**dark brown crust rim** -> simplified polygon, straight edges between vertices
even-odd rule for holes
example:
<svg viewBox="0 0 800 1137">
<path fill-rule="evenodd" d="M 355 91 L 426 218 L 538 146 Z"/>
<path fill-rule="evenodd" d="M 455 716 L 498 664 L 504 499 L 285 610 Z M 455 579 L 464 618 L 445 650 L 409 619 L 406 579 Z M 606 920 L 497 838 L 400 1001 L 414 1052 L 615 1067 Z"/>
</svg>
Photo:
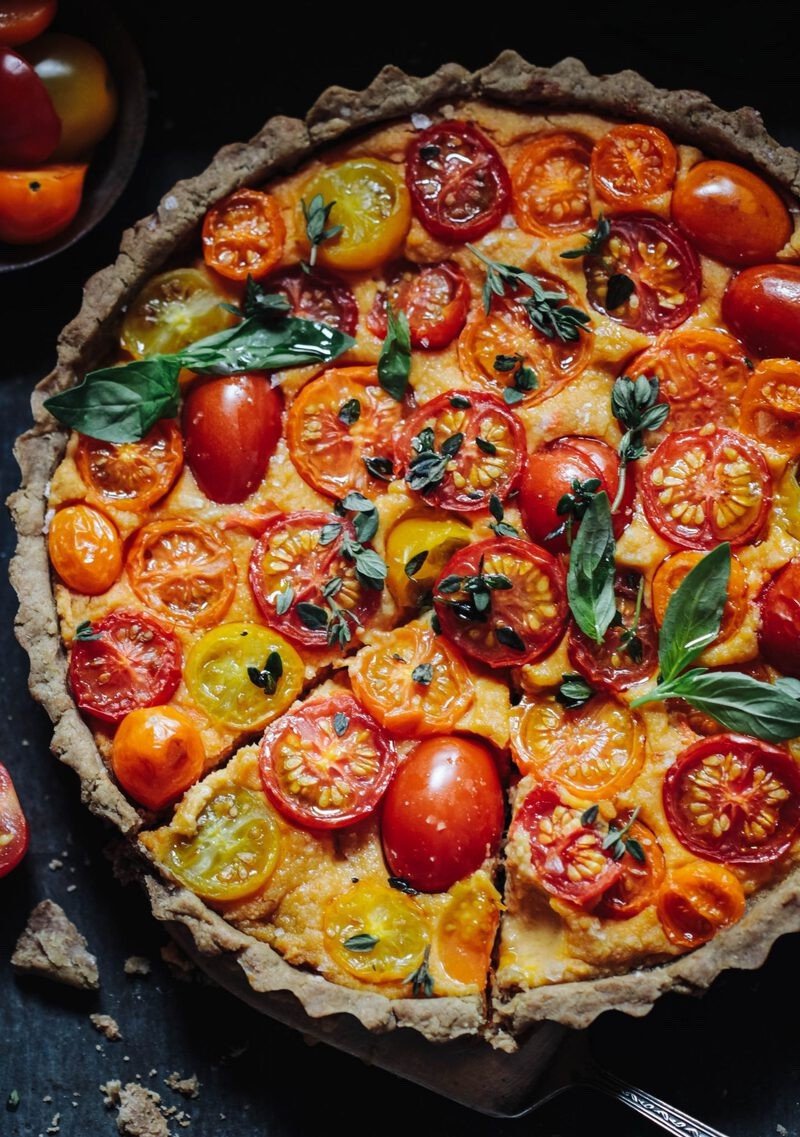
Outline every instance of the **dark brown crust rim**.
<svg viewBox="0 0 800 1137">
<path fill-rule="evenodd" d="M 661 91 L 632 70 L 601 77 L 592 76 L 578 60 L 568 58 L 551 68 L 536 67 L 509 50 L 475 74 L 449 63 L 427 78 L 411 77 L 390 65 L 361 93 L 334 86 L 324 92 L 303 121 L 277 116 L 249 142 L 225 146 L 200 176 L 179 183 L 160 201 L 157 211 L 124 233 L 117 261 L 88 280 L 81 310 L 59 338 L 57 367 L 37 388 L 32 399 L 35 426 L 16 443 L 23 484 L 9 501 L 20 539 L 9 573 L 20 600 L 15 633 L 31 659 L 30 688 L 54 722 L 53 751 L 80 776 L 82 798 L 90 809 L 132 838 L 142 819 L 114 785 L 69 693 L 43 535 L 48 483 L 64 451 L 67 435 L 43 408 L 44 398 L 73 384 L 109 350 L 115 329 L 114 316 L 197 226 L 208 204 L 243 184 L 260 183 L 295 166 L 317 149 L 360 129 L 441 104 L 474 98 L 559 111 L 575 110 L 656 123 L 680 141 L 695 144 L 713 155 L 737 159 L 763 171 L 793 194 L 800 195 L 800 155 L 771 139 L 755 109 L 724 112 L 698 91 Z M 661 966 L 598 980 L 569 983 L 522 992 L 505 1002 L 494 999 L 494 1020 L 516 1035 L 543 1018 L 582 1028 L 607 1008 L 642 1016 L 665 990 L 694 991 L 706 988 L 723 969 L 760 967 L 778 935 L 800 929 L 800 868 L 755 900 L 741 922 L 692 954 Z M 430 1039 L 444 1040 L 481 1031 L 483 1017 L 479 999 L 389 1000 L 377 994 L 355 992 L 293 967 L 271 949 L 234 929 L 189 892 L 168 886 L 144 872 L 156 918 L 185 926 L 202 955 L 236 959 L 268 1012 L 275 993 L 292 992 L 311 1018 L 349 1013 L 374 1032 L 410 1025 Z"/>
</svg>

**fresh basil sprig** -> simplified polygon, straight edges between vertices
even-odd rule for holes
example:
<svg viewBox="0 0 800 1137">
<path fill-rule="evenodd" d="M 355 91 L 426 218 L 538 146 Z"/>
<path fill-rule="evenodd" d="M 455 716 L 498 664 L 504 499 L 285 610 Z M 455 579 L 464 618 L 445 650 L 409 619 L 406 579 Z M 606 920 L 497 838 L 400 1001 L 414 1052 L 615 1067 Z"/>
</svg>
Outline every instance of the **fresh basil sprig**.
<svg viewBox="0 0 800 1137">
<path fill-rule="evenodd" d="M 615 542 L 608 496 L 604 491 L 592 496 L 588 502 L 578 531 L 572 544 L 567 581 L 567 595 L 570 608 L 578 625 L 584 633 L 597 643 L 601 643 L 616 614 L 614 586 L 615 576 Z"/>
<path fill-rule="evenodd" d="M 411 362 L 410 330 L 406 313 L 401 310 L 395 313 L 387 301 L 387 332 L 380 353 L 377 368 L 380 386 L 393 398 L 398 402 L 402 401 L 408 386 Z"/>
<path fill-rule="evenodd" d="M 719 633 L 730 574 L 730 545 L 724 542 L 700 560 L 687 575 L 669 599 L 659 638 L 659 655 L 660 677 L 663 682 L 669 682 L 685 671 L 716 638 Z"/>
</svg>

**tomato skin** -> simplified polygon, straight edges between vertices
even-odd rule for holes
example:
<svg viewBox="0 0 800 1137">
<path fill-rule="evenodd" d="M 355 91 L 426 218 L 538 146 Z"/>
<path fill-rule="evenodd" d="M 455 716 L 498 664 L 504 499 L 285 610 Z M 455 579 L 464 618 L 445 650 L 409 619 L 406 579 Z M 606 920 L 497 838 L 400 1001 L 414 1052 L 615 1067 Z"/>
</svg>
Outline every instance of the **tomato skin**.
<svg viewBox="0 0 800 1137">
<path fill-rule="evenodd" d="M 599 196 L 615 208 L 642 209 L 655 197 L 669 191 L 674 181 L 677 168 L 677 152 L 666 134 L 654 126 L 636 123 L 614 126 L 596 144 L 592 153 L 591 166 L 594 185 Z"/>
<path fill-rule="evenodd" d="M 57 6 L 56 0 L 5 0 L 0 11 L 0 45 L 14 46 L 25 43 L 42 34 L 53 20 Z"/>
<path fill-rule="evenodd" d="M 378 292 L 367 319 L 369 330 L 381 340 L 387 335 L 387 302 L 391 304 L 392 312 L 404 311 L 408 319 L 412 347 L 424 350 L 438 350 L 447 346 L 463 328 L 471 300 L 471 292 L 464 272 L 457 263 L 448 261 L 430 265 L 408 265 L 401 268 L 390 280 L 386 289 Z"/>
<path fill-rule="evenodd" d="M 772 358 L 788 357 L 800 361 L 800 265 L 770 264 L 743 269 L 728 284 L 722 299 L 722 317 L 737 336 L 757 355 Z"/>
<path fill-rule="evenodd" d="M 763 591 L 760 598 L 761 620 L 759 631 L 759 650 L 765 660 L 785 674 L 800 679 L 800 558 L 790 562 L 776 574 Z"/>
<path fill-rule="evenodd" d="M 519 226 L 524 230 L 535 235 L 557 235 L 577 232 L 591 224 L 591 204 L 589 192 L 589 172 L 592 148 L 591 140 L 577 134 L 555 133 L 540 135 L 525 145 L 517 157 L 512 172 L 515 217 Z"/>
<path fill-rule="evenodd" d="M 385 796 L 381 824 L 383 849 L 391 873 L 423 892 L 441 892 L 480 867 L 485 860 L 497 852 L 504 822 L 503 790 L 493 757 L 485 746 L 462 737 L 445 735 L 425 740 L 416 746 L 399 768 Z"/>
<path fill-rule="evenodd" d="M 369 878 L 355 881 L 352 887 L 332 898 L 326 906 L 323 918 L 323 935 L 326 950 L 333 962 L 352 978 L 372 984 L 406 983 L 424 958 L 430 934 L 427 919 L 415 898 Z M 369 935 L 376 942 L 367 950 L 351 950 L 346 945 L 351 937 Z"/>
<path fill-rule="evenodd" d="M 638 588 L 621 574 L 615 584 L 617 607 L 623 617 L 623 625 L 613 625 L 608 629 L 602 642 L 598 644 L 584 633 L 575 623 L 571 626 L 568 635 L 568 655 L 571 663 L 587 680 L 594 689 L 616 694 L 629 689 L 652 675 L 658 666 L 658 636 L 652 612 L 642 604 L 637 632 L 640 643 L 640 658 L 634 658 L 619 642 L 626 628 L 632 625 Z"/>
<path fill-rule="evenodd" d="M 53 155 L 61 134 L 61 124 L 48 91 L 29 63 L 9 47 L 0 46 L 0 100 L 3 112 L 0 121 L 0 164 L 18 167 L 31 167 L 46 161 Z"/>
<path fill-rule="evenodd" d="M 159 810 L 177 798 L 201 776 L 205 762 L 205 750 L 199 730 L 185 713 L 171 706 L 158 706 L 134 709 L 121 722 L 114 737 L 111 760 L 113 772 L 127 794 L 138 803 L 151 810 Z"/>
<path fill-rule="evenodd" d="M 637 860 L 626 850 L 619 862 L 622 872 L 621 878 L 603 894 L 594 912 L 599 918 L 621 920 L 630 919 L 655 902 L 666 873 L 665 859 L 659 843 L 653 831 L 640 821 L 635 820 L 628 832 L 629 837 L 638 842 L 645 856 L 644 864 Z M 616 829 L 629 822 L 629 815 L 615 821 Z"/>
<path fill-rule="evenodd" d="M 273 270 L 281 259 L 286 235 L 285 223 L 279 206 L 275 198 L 258 190 L 243 188 L 236 191 L 217 203 L 206 213 L 202 230 L 203 257 L 207 266 L 229 280 L 243 281 L 249 276 L 259 280 Z"/>
<path fill-rule="evenodd" d="M 761 178 L 745 168 L 729 162 L 705 160 L 699 163 L 679 178 L 673 193 L 671 205 L 672 217 L 690 237 L 701 253 L 730 265 L 738 266 L 762 264 L 772 260 L 791 237 L 792 225 L 789 211 L 779 195 Z"/>
<path fill-rule="evenodd" d="M 86 170 L 86 165 L 73 164 L 48 166 L 29 170 L 0 170 L 0 240 L 12 244 L 34 244 L 47 241 L 65 229 L 74 219 L 80 207 Z"/>
<path fill-rule="evenodd" d="M 193 383 L 184 404 L 182 420 L 186 459 L 202 491 L 213 501 L 228 504 L 241 502 L 255 491 L 263 479 L 270 459 L 281 436 L 282 398 L 279 392 L 270 386 L 268 378 L 260 373 L 249 372 L 228 376 L 210 376 Z"/>
<path fill-rule="evenodd" d="M 0 879 L 11 872 L 22 860 L 29 846 L 29 829 L 11 778 L 5 766 L 0 763 Z"/>
<path fill-rule="evenodd" d="M 299 266 L 292 266 L 271 277 L 265 283 L 266 292 L 283 294 L 291 305 L 291 315 L 327 324 L 350 336 L 355 334 L 359 316 L 358 306 L 352 291 L 345 282 L 317 267 L 308 272 Z"/>
<path fill-rule="evenodd" d="M 107 591 L 119 576 L 122 568 L 122 543 L 116 527 L 103 513 L 87 505 L 79 504 L 63 507 L 57 511 L 51 522 L 48 537 L 48 550 L 53 567 L 67 587 L 87 595 L 99 595 Z"/>
<path fill-rule="evenodd" d="M 387 583 L 396 602 L 402 608 L 418 607 L 424 595 L 432 589 L 437 578 L 452 555 L 471 540 L 471 529 L 463 522 L 436 511 L 416 512 L 404 517 L 393 526 L 386 539 Z M 410 578 L 405 566 L 423 552 L 427 555 L 420 568 Z"/>
<path fill-rule="evenodd" d="M 734 874 L 720 865 L 701 861 L 695 861 L 672 870 L 657 897 L 657 912 L 664 931 L 671 943 L 687 951 L 713 939 L 717 931 L 738 921 L 744 915 L 746 902 L 742 885 Z"/>
<path fill-rule="evenodd" d="M 79 435 L 75 461 L 80 474 L 87 487 L 87 497 L 90 501 L 142 513 L 163 497 L 173 485 L 183 465 L 183 445 L 181 432 L 175 420 L 161 420 L 138 442 L 115 444 Z"/>
</svg>

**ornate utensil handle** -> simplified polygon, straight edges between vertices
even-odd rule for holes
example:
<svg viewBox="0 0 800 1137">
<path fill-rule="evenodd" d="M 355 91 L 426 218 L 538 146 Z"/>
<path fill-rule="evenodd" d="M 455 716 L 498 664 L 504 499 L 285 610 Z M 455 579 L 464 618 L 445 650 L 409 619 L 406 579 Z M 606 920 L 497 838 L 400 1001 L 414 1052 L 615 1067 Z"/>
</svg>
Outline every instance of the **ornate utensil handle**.
<svg viewBox="0 0 800 1137">
<path fill-rule="evenodd" d="M 635 1087 L 621 1078 L 593 1065 L 580 1079 L 583 1083 L 601 1091 L 647 1118 L 656 1125 L 674 1137 L 726 1137 L 720 1131 L 694 1118 L 645 1091 Z"/>
</svg>

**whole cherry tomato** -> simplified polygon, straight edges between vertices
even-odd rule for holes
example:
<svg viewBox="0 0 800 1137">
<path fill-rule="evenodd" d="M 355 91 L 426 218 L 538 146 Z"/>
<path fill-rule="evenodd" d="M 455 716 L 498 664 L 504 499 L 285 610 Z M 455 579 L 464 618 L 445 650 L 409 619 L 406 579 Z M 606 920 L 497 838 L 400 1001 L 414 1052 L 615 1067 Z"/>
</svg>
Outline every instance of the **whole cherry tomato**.
<svg viewBox="0 0 800 1137">
<path fill-rule="evenodd" d="M 49 33 L 25 47 L 24 54 L 47 89 L 61 123 L 61 137 L 54 155 L 58 161 L 68 162 L 80 159 L 107 134 L 114 122 L 117 112 L 117 96 L 115 86 L 104 58 L 93 45 L 74 36 L 61 33 Z"/>
<path fill-rule="evenodd" d="M 57 511 L 51 522 L 48 538 L 48 549 L 52 565 L 67 587 L 86 595 L 98 595 L 108 590 L 118 577 L 122 568 L 122 542 L 114 523 L 101 512 L 86 504 L 67 505 Z"/>
<path fill-rule="evenodd" d="M 0 170 L 0 240 L 13 244 L 32 244 L 47 241 L 65 229 L 72 221 L 80 208 L 84 179 L 87 169 L 85 165 L 72 164 L 47 166 L 31 170 Z"/>
<path fill-rule="evenodd" d="M 800 360 L 800 265 L 769 264 L 744 269 L 729 282 L 722 299 L 722 315 L 732 330 L 756 354 L 771 358 L 789 357 Z"/>
<path fill-rule="evenodd" d="M 800 560 L 794 560 L 785 566 L 772 580 L 763 592 L 760 599 L 761 615 L 761 624 L 759 632 L 759 648 L 765 660 L 781 671 L 796 678 L 800 678 Z"/>
<path fill-rule="evenodd" d="M 113 741 L 111 762 L 114 774 L 124 790 L 138 803 L 152 810 L 161 809 L 191 786 L 202 774 L 205 761 L 205 750 L 199 730 L 185 713 L 169 705 L 134 709 L 121 721 Z"/>
<path fill-rule="evenodd" d="M 0 10 L 0 44 L 13 46 L 25 43 L 42 34 L 53 20 L 57 6 L 56 0 L 4 0 Z"/>
<path fill-rule="evenodd" d="M 61 124 L 48 91 L 30 64 L 10 48 L 0 45 L 0 163 L 20 167 L 33 166 L 50 158 L 58 144 L 61 133 Z"/>
<path fill-rule="evenodd" d="M 27 850 L 29 842 L 29 830 L 10 776 L 4 766 L 0 763 L 0 878 L 13 870 L 21 861 Z"/>
</svg>

